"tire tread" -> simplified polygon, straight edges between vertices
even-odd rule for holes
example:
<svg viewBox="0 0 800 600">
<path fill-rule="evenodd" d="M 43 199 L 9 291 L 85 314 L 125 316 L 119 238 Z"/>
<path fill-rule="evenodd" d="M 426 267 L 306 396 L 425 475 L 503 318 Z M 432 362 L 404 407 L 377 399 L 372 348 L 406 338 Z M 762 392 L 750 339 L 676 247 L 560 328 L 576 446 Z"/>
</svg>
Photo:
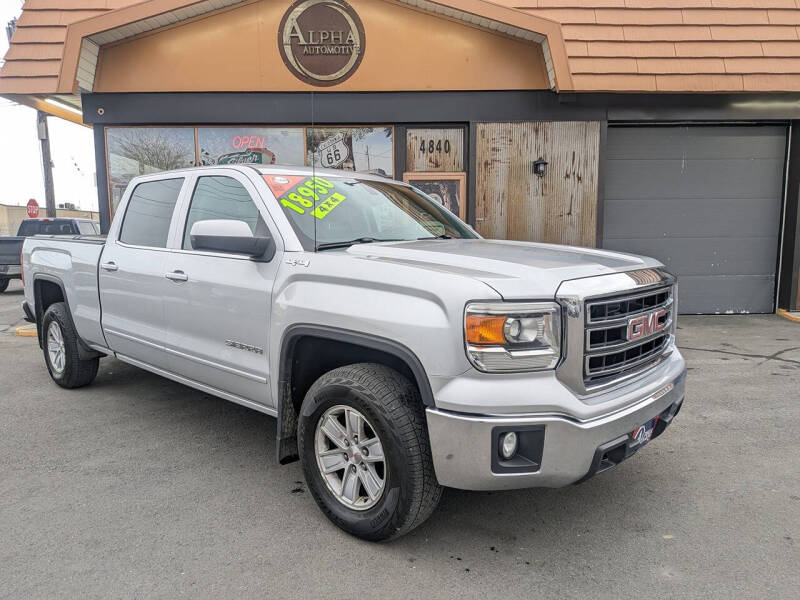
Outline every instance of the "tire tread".
<svg viewBox="0 0 800 600">
<path fill-rule="evenodd" d="M 99 358 L 81 359 L 78 348 L 79 338 L 65 303 L 60 302 L 50 305 L 42 319 L 42 336 L 44 341 L 43 348 L 46 363 L 53 379 L 59 386 L 69 389 L 79 388 L 90 384 L 96 377 L 99 366 Z M 66 352 L 66 363 L 62 378 L 55 376 L 50 366 L 46 338 L 49 325 L 54 320 L 59 323 L 64 339 Z"/>
<path fill-rule="evenodd" d="M 431 516 L 439 502 L 443 490 L 435 476 L 423 405 L 417 389 L 408 379 L 396 371 L 384 365 L 372 363 L 358 363 L 337 368 L 320 377 L 308 391 L 306 398 L 312 398 L 320 388 L 330 385 L 340 385 L 351 387 L 362 394 L 374 399 L 373 407 L 384 414 L 403 444 L 408 457 L 407 468 L 413 483 L 410 497 L 410 506 L 403 519 L 389 535 L 382 535 L 380 539 L 390 540 L 402 536 L 417 527 Z M 323 510 L 329 518 L 333 515 L 322 506 Z"/>
</svg>

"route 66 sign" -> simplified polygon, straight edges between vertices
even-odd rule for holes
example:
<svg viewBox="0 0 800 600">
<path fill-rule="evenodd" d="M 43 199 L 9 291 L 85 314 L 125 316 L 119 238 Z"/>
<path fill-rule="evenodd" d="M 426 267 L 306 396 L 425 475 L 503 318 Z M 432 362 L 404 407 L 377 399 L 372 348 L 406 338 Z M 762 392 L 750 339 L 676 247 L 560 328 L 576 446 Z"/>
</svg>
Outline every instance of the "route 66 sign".
<svg viewBox="0 0 800 600">
<path fill-rule="evenodd" d="M 321 143 L 320 142 L 318 149 L 321 165 L 325 168 L 335 168 L 344 163 L 350 157 L 350 151 L 345 142 L 345 133 L 340 133 L 330 137 Z"/>
</svg>

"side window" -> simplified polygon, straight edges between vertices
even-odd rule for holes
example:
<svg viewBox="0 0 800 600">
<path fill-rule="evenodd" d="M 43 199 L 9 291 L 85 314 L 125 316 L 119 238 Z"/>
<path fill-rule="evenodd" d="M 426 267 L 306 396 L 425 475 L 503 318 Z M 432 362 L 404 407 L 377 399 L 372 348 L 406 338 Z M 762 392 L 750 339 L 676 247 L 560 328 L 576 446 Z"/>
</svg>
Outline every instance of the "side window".
<svg viewBox="0 0 800 600">
<path fill-rule="evenodd" d="M 198 179 L 191 201 L 184 233 L 183 249 L 193 250 L 190 237 L 191 229 L 196 222 L 208 220 L 237 220 L 246 222 L 254 234 L 263 234 L 267 229 L 261 216 L 249 193 L 240 182 L 233 178 L 225 176 L 206 176 Z"/>
<path fill-rule="evenodd" d="M 79 221 L 77 224 L 78 232 L 83 235 L 94 235 L 96 232 L 92 223 L 88 222 Z"/>
<path fill-rule="evenodd" d="M 175 206 L 184 178 L 162 180 L 140 183 L 135 189 L 127 206 L 119 238 L 121 242 L 134 245 L 162 248 L 166 247 L 169 229 Z"/>
</svg>

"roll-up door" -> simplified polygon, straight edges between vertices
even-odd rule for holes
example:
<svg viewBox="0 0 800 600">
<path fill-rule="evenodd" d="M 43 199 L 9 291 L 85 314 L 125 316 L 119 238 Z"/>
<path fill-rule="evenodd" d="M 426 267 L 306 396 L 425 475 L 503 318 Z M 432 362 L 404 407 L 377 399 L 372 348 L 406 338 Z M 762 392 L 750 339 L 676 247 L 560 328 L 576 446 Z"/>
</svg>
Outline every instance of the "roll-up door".
<svg viewBox="0 0 800 600">
<path fill-rule="evenodd" d="M 679 277 L 679 312 L 684 313 L 773 313 L 784 175 L 787 129 L 783 126 L 678 126 L 646 127 L 630 126 L 608 127 L 602 244 L 604 248 L 651 256 L 660 260 Z"/>
</svg>

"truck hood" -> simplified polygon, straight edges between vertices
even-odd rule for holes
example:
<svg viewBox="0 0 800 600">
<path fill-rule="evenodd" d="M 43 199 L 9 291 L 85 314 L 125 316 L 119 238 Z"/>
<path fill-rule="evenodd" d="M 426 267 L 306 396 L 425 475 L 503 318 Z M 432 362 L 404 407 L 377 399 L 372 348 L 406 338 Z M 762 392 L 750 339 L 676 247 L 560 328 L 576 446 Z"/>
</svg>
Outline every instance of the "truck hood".
<svg viewBox="0 0 800 600">
<path fill-rule="evenodd" d="M 553 297 L 562 281 L 663 265 L 654 259 L 638 256 L 595 249 L 536 243 L 478 239 L 454 239 L 383 243 L 361 244 L 349 247 L 347 253 L 355 258 L 399 264 L 476 278 L 496 290 L 504 299 L 536 299 Z"/>
</svg>

